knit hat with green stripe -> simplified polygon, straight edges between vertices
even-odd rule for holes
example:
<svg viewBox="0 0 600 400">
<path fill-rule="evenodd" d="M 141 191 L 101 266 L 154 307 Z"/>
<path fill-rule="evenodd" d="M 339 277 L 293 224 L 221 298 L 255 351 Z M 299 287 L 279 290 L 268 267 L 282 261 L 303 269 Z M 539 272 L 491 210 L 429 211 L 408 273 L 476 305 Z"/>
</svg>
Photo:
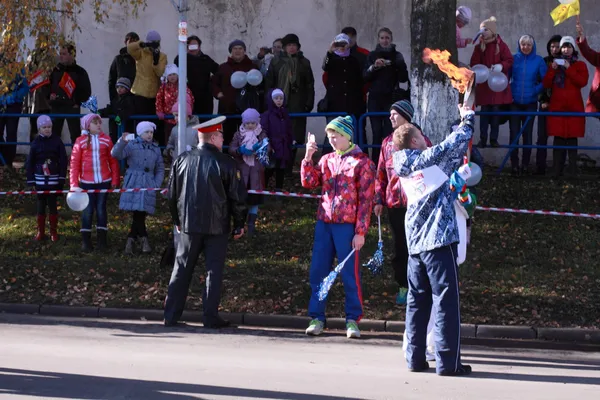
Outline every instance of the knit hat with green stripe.
<svg viewBox="0 0 600 400">
<path fill-rule="evenodd" d="M 331 121 L 326 127 L 326 130 L 332 130 L 346 137 L 351 141 L 353 140 L 354 129 L 352 117 L 348 116 L 342 117 L 340 116 Z"/>
</svg>

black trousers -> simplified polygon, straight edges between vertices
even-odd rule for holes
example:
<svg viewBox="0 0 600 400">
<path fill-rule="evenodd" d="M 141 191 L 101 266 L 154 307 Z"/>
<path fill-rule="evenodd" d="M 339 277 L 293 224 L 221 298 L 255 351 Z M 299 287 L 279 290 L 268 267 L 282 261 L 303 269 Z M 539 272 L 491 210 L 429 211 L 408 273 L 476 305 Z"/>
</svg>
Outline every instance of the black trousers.
<svg viewBox="0 0 600 400">
<path fill-rule="evenodd" d="M 72 145 L 81 134 L 80 122 L 80 118 L 76 117 L 68 118 L 56 117 L 53 118 L 52 135 L 57 135 L 61 137 L 65 119 L 68 127 Z M 54 106 L 50 109 L 52 114 L 80 114 L 80 107 L 75 108 L 71 106 Z"/>
<path fill-rule="evenodd" d="M 146 221 L 147 213 L 142 211 L 133 211 L 132 222 L 128 236 L 130 238 L 136 239 L 142 237 L 147 237 L 148 235 L 146 228 Z"/>
<path fill-rule="evenodd" d="M 553 160 L 554 170 L 555 174 L 563 174 L 564 165 L 568 154 L 569 166 L 572 173 L 577 167 L 577 149 L 553 149 Z M 555 136 L 553 142 L 553 146 L 578 146 L 578 138 L 564 138 Z"/>
<path fill-rule="evenodd" d="M 17 142 L 18 127 L 19 121 L 19 117 L 2 117 L 0 113 L 0 143 L 5 142 Z M 17 145 L 0 145 L 0 153 L 4 158 L 7 165 L 12 166 L 16 153 Z M 21 104 L 12 104 L 7 106 L 5 112 L 12 114 L 21 114 L 22 106 Z M 4 133 L 6 127 L 6 140 L 4 140 Z"/>
<path fill-rule="evenodd" d="M 204 323 L 214 323 L 218 317 L 218 309 L 220 302 L 223 273 L 229 234 L 215 235 L 209 235 L 197 234 L 189 235 L 182 232 L 178 241 L 174 267 L 168 289 L 168 294 L 165 302 L 164 319 L 169 322 L 176 322 L 181 318 L 185 305 L 194 270 L 200 253 L 204 252 L 207 273 L 206 286 L 203 296 L 203 305 Z"/>
<path fill-rule="evenodd" d="M 284 181 L 285 173 L 285 169 L 281 167 L 281 161 L 276 159 L 274 168 L 266 168 L 264 174 L 265 172 L 265 186 L 267 186 L 272 176 L 275 175 L 275 189 L 282 189 Z"/>
<path fill-rule="evenodd" d="M 57 215 L 57 194 L 41 194 L 37 196 L 37 201 L 36 205 L 37 211 L 37 215 L 46 215 L 46 207 L 47 207 L 50 215 Z"/>
<path fill-rule="evenodd" d="M 408 288 L 407 271 L 409 254 L 408 253 L 408 249 L 405 228 L 405 224 L 406 208 L 388 208 L 388 216 L 391 228 L 392 238 L 394 245 L 394 255 L 391 262 L 394 273 L 394 278 L 400 287 Z"/>
</svg>

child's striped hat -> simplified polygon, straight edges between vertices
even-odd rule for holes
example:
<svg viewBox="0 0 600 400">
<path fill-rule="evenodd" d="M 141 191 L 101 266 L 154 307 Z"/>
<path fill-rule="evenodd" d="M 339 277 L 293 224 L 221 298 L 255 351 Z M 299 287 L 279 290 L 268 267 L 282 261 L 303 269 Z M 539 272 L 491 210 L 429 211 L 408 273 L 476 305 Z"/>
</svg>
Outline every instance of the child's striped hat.
<svg viewBox="0 0 600 400">
<path fill-rule="evenodd" d="M 331 121 L 326 127 L 326 130 L 332 130 L 346 137 L 351 141 L 353 140 L 354 129 L 352 117 L 348 116 L 342 117 L 340 116 Z"/>
</svg>

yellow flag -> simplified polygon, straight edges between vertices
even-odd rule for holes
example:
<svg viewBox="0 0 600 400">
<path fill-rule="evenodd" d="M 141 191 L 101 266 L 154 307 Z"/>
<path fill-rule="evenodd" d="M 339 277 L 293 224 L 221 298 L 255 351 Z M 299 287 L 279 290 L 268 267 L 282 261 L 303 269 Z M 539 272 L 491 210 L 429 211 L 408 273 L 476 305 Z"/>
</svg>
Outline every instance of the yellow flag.
<svg viewBox="0 0 600 400">
<path fill-rule="evenodd" d="M 567 19 L 580 14 L 580 5 L 579 0 L 575 0 L 573 3 L 567 4 L 561 4 L 553 10 L 550 14 L 554 22 L 554 26 L 555 26 L 563 22 Z"/>
</svg>

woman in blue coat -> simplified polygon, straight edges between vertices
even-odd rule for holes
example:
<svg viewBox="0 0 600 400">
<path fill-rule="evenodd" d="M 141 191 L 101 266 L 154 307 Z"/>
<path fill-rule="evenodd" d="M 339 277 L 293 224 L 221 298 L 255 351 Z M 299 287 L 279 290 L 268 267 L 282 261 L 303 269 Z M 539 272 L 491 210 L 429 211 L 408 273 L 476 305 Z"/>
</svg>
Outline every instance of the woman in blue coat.
<svg viewBox="0 0 600 400">
<path fill-rule="evenodd" d="M 533 112 L 537 111 L 538 96 L 543 90 L 542 81 L 547 71 L 547 66 L 543 58 L 536 53 L 536 44 L 534 38 L 530 35 L 523 35 L 519 40 L 517 53 L 513 56 L 514 60 L 511 76 L 511 89 L 513 97 L 512 112 Z M 519 144 L 513 143 L 524 125 L 522 137 L 523 145 L 531 145 L 534 120 L 535 116 L 512 116 L 510 120 L 510 144 Z M 522 162 L 519 166 L 519 149 L 514 149 L 511 153 L 512 175 L 521 175 L 527 171 L 531 156 L 531 148 L 524 148 L 522 152 Z"/>
<path fill-rule="evenodd" d="M 123 188 L 156 188 L 161 187 L 164 176 L 164 162 L 158 145 L 152 141 L 156 125 L 150 122 L 142 121 L 136 127 L 137 137 L 129 141 L 126 134 L 118 140 L 111 153 L 113 157 L 119 160 L 126 160 L 128 167 L 124 177 Z M 138 191 L 136 192 L 126 192 L 121 195 L 119 206 L 120 210 L 133 211 L 133 218 L 125 249 L 125 254 L 133 254 L 133 244 L 137 238 L 141 242 L 143 254 L 152 252 L 149 244 L 145 221 L 148 214 L 155 213 L 156 191 Z"/>
</svg>

